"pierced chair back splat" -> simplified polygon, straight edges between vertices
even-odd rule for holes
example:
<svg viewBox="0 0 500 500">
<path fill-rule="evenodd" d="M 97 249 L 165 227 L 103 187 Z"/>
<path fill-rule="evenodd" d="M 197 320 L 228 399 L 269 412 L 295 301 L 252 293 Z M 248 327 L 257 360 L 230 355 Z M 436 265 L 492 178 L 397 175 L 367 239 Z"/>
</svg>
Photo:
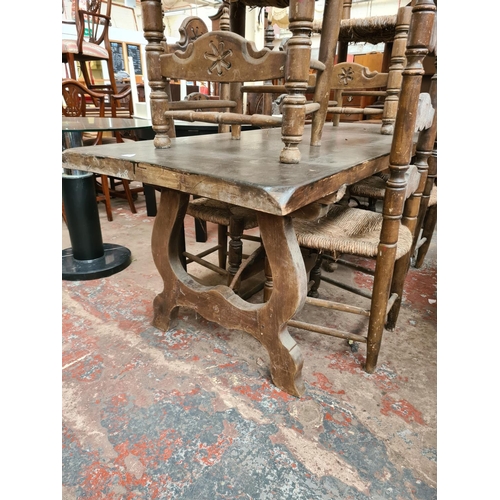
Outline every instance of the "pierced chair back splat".
<svg viewBox="0 0 500 500">
<path fill-rule="evenodd" d="M 77 39 L 62 39 L 62 62 L 68 65 L 71 79 L 78 80 L 74 63 L 78 62 L 87 88 L 98 91 L 117 94 L 117 89 L 112 61 L 112 52 L 108 34 L 111 20 L 112 1 L 103 2 L 99 0 L 86 0 L 86 7 L 81 9 L 79 0 L 75 2 L 75 19 L 77 35 Z M 86 64 L 91 61 L 106 61 L 110 84 L 95 84 Z M 106 4 L 106 12 L 102 12 L 102 3 Z"/>
</svg>

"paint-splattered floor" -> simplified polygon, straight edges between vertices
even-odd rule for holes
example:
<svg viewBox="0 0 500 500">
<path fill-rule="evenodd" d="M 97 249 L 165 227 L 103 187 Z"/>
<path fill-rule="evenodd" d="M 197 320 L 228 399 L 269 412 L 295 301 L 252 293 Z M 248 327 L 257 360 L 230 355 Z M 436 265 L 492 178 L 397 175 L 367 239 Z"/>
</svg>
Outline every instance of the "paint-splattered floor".
<svg viewBox="0 0 500 500">
<path fill-rule="evenodd" d="M 164 333 L 151 326 L 153 298 L 163 288 L 150 254 L 150 237 L 154 219 L 147 216 L 142 194 L 136 204 L 139 213 L 132 215 L 123 200 L 113 200 L 114 222 L 108 222 L 100 206 L 103 241 L 125 245 L 132 251 L 133 263 L 117 275 L 98 280 L 62 283 L 63 291 L 63 499 L 294 499 L 362 499 L 427 500 L 437 498 L 436 405 L 436 232 L 424 268 L 410 271 L 405 299 L 396 331 L 385 333 L 377 371 L 370 376 L 363 371 L 364 347 L 354 354 L 342 340 L 291 329 L 303 353 L 306 393 L 300 400 L 277 389 L 270 381 L 267 352 L 251 336 L 239 331 L 228 331 L 197 316 L 189 309 L 181 309 L 179 328 Z M 303 309 L 300 316 L 347 328 L 356 324 L 330 313 Z M 63 222 L 62 249 L 70 246 L 68 231 Z M 324 298 L 334 292 L 331 286 L 323 282 L 321 289 Z M 193 228 L 188 224 L 188 245 L 194 244 Z M 216 237 L 216 227 L 209 227 L 211 240 Z"/>
</svg>

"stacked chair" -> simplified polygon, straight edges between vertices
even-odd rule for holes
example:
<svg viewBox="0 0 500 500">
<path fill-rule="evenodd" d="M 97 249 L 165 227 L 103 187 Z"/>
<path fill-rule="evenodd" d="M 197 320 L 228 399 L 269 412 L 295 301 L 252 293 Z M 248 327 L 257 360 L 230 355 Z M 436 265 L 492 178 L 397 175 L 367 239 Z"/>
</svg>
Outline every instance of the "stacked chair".
<svg viewBox="0 0 500 500">
<path fill-rule="evenodd" d="M 77 80 L 75 63 L 78 62 L 87 88 L 96 91 L 117 94 L 117 89 L 112 61 L 112 52 L 108 34 L 111 20 L 112 1 L 103 2 L 99 0 L 86 0 L 86 8 L 80 8 L 81 1 L 75 1 L 75 22 L 77 34 L 77 39 L 62 39 L 62 62 L 68 65 L 71 79 Z M 99 85 L 95 84 L 87 67 L 87 63 L 92 61 L 105 61 L 108 69 L 110 85 Z M 102 4 L 106 4 L 106 12 L 102 13 Z"/>
<path fill-rule="evenodd" d="M 411 13 L 411 7 L 401 7 L 396 15 L 388 16 L 376 16 L 358 19 L 342 19 L 339 34 L 339 40 L 336 58 L 337 62 L 333 67 L 329 79 L 329 88 L 333 93 L 333 101 L 328 101 L 327 113 L 333 114 L 333 126 L 339 126 L 341 116 L 350 114 L 371 116 L 382 120 L 381 134 L 392 135 L 398 103 L 398 99 L 401 83 L 401 76 L 404 66 L 404 57 Z M 379 73 L 357 63 L 347 62 L 347 44 L 351 42 L 379 43 L 384 42 L 385 46 L 384 53 L 385 69 Z M 360 108 L 344 106 L 344 98 L 350 99 L 356 96 L 374 96 L 382 103 L 381 107 L 371 106 Z M 313 125 L 311 143 L 319 146 L 321 139 L 321 134 L 325 123 L 326 113 L 313 117 Z M 345 2 L 343 16 L 349 15 L 350 9 L 346 11 L 346 3 L 349 8 L 351 2 Z M 323 32 L 321 23 L 316 25 L 316 31 Z"/>
</svg>

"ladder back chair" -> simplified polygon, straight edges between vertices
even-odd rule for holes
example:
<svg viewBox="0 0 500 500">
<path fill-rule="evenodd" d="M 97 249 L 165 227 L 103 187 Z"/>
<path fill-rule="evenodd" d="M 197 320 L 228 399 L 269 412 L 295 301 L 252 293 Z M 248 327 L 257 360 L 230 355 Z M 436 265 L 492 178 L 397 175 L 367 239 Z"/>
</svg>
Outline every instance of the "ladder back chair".
<svg viewBox="0 0 500 500">
<path fill-rule="evenodd" d="M 111 12 L 112 4 L 110 0 L 103 2 L 99 0 L 86 0 L 86 8 L 82 9 L 78 0 L 75 3 L 75 20 L 77 35 L 77 39 L 62 39 L 62 62 L 68 65 L 71 79 L 78 80 L 74 63 L 78 62 L 87 88 L 94 90 L 116 94 L 118 93 L 113 69 L 112 52 L 108 33 L 111 22 Z M 110 85 L 95 85 L 87 67 L 89 61 L 106 61 L 109 77 Z M 106 4 L 106 12 L 102 12 L 102 3 Z"/>
<path fill-rule="evenodd" d="M 243 231 L 257 227 L 257 219 L 254 213 L 248 210 L 243 210 L 230 204 L 204 198 L 197 198 L 189 203 L 187 215 L 194 217 L 197 225 L 197 241 L 206 241 L 206 222 L 217 224 L 217 244 L 195 254 L 184 248 L 185 263 L 188 265 L 194 262 L 207 268 L 227 278 L 228 284 L 230 284 L 239 267 L 243 256 L 242 239 L 259 239 L 251 236 L 244 236 Z M 224 111 L 224 101 L 220 98 L 227 93 L 227 85 L 216 82 L 221 88 L 217 88 L 217 96 L 207 96 L 198 92 L 190 94 L 183 100 L 173 102 L 171 98 L 170 83 L 170 78 L 166 78 L 166 91 L 170 108 L 189 113 L 206 110 L 215 113 Z M 181 53 L 186 50 L 189 44 L 209 32 L 203 20 L 192 15 L 184 20 L 179 28 L 179 42 L 168 44 L 162 41 L 163 53 L 168 54 Z M 229 31 L 229 18 L 227 6 L 221 7 L 220 24 L 221 30 Z M 172 138 L 176 137 L 174 117 L 167 115 L 168 129 L 168 135 Z M 221 124 L 218 128 L 219 133 L 229 131 L 229 125 Z M 208 258 L 215 252 L 218 254 L 217 264 Z M 200 237 L 199 232 L 204 232 L 204 237 Z M 237 284 L 232 288 L 237 290 Z M 230 239 L 228 246 L 228 232 Z"/>
<path fill-rule="evenodd" d="M 240 139 L 241 124 L 276 126 L 280 124 L 281 119 L 267 115 L 244 115 L 243 110 L 243 101 L 240 87 L 242 82 L 268 80 L 283 77 L 285 53 L 256 50 L 253 44 L 234 32 L 222 31 L 208 32 L 190 43 L 184 52 L 178 51 L 161 57 L 162 72 L 176 78 L 188 80 L 210 80 L 220 85 L 220 99 L 186 101 L 169 103 L 170 110 L 165 112 L 165 117 L 190 121 L 203 121 L 225 125 L 231 124 L 231 134 L 234 139 Z M 243 258 L 243 239 L 248 238 L 243 231 L 257 227 L 257 215 L 251 211 L 222 202 L 205 198 L 199 198 L 190 202 L 187 213 L 197 219 L 218 224 L 218 244 L 210 250 L 218 250 L 218 266 L 209 265 L 206 260 L 201 261 L 199 256 L 186 253 L 187 260 L 198 262 L 227 277 L 228 285 L 232 284 Z M 238 292 L 240 282 L 236 281 L 231 287 Z M 230 238 L 228 244 L 228 229 Z M 208 255 L 206 250 L 203 256 Z"/>
<path fill-rule="evenodd" d="M 385 193 L 385 184 L 388 177 L 387 171 L 363 180 L 349 187 L 349 191 L 348 195 L 351 201 L 358 205 L 362 205 L 362 200 L 367 200 L 366 207 L 371 210 L 377 210 L 377 203 L 383 200 Z M 431 40 L 429 47 L 429 54 L 436 55 L 437 52 L 436 39 L 437 24 L 435 19 L 432 31 Z M 437 96 L 437 90 L 431 90 L 433 85 L 437 85 L 437 74 L 432 77 L 429 91 L 432 96 Z M 430 191 L 424 194 L 424 198 L 430 197 Z M 433 104 L 436 108 L 437 104 L 434 98 Z"/>
<path fill-rule="evenodd" d="M 365 116 L 378 118 L 382 119 L 381 134 L 391 135 L 393 131 L 401 84 L 401 77 L 404 67 L 406 43 L 411 15 L 411 7 L 401 7 L 395 16 L 379 16 L 360 19 L 349 19 L 341 21 L 339 39 L 344 40 L 349 39 L 358 41 L 362 39 L 367 42 L 381 40 L 385 41 L 387 47 L 391 47 L 389 65 L 386 71 L 372 71 L 367 67 L 358 63 L 342 61 L 335 64 L 331 72 L 330 81 L 330 89 L 333 93 L 333 101 L 328 103 L 327 112 L 333 114 L 332 122 L 334 126 L 339 126 L 341 116 L 351 114 L 361 114 Z M 368 96 L 383 100 L 383 106 L 352 107 L 344 104 L 345 99 L 349 100 L 358 96 Z M 314 123 L 312 144 L 319 144 L 321 139 L 322 123 Z"/>
<path fill-rule="evenodd" d="M 320 258 L 325 254 L 330 254 L 337 260 L 345 254 L 374 259 L 375 268 L 365 270 L 374 276 L 371 294 L 364 294 L 370 301 L 369 309 L 309 296 L 306 300 L 306 305 L 325 307 L 336 311 L 357 314 L 368 318 L 367 335 L 304 322 L 295 318 L 288 322 L 289 326 L 345 339 L 350 343 L 366 343 L 366 357 L 365 370 L 370 374 L 376 369 L 384 328 L 394 329 L 399 311 L 405 278 L 409 265 L 421 196 L 427 177 L 427 161 L 432 152 L 436 130 L 436 115 L 428 105 L 429 114 L 420 114 L 423 123 L 417 123 L 417 115 L 421 82 L 424 71 L 422 62 L 428 49 L 436 7 L 432 0 L 417 0 L 414 5 L 406 54 L 407 62 L 404 72 L 389 162 L 390 175 L 386 185 L 383 212 L 379 213 L 334 204 L 326 216 L 314 221 L 295 219 L 294 226 L 298 241 L 305 251 L 316 252 Z M 417 148 L 421 159 L 409 167 L 414 147 L 414 130 L 421 127 Z M 311 276 L 312 288 L 319 282 L 313 272 Z M 272 291 L 271 284 L 267 288 L 267 298 Z M 334 284 L 339 284 L 324 277 L 324 280 Z M 419 102 L 429 103 L 430 97 Z M 360 270 L 360 266 L 354 263 L 353 267 Z"/>
<path fill-rule="evenodd" d="M 271 51 L 270 47 L 257 52 L 254 46 L 238 34 L 229 33 L 228 6 L 223 6 L 220 18 L 220 30 L 194 37 L 188 45 L 182 44 L 183 52 L 172 52 L 159 42 L 162 24 L 158 2 L 151 1 L 142 3 L 145 21 L 145 36 L 148 40 L 148 72 L 152 93 L 151 104 L 156 147 L 170 147 L 170 137 L 174 136 L 173 118 L 191 121 L 205 121 L 219 124 L 219 132 L 231 131 L 233 138 L 239 139 L 242 124 L 265 127 L 282 126 L 282 137 L 286 145 L 280 158 L 283 163 L 297 163 L 301 157 L 297 145 L 301 139 L 306 114 L 320 108 L 318 103 L 305 104 L 305 92 L 309 78 L 310 56 L 310 41 L 301 36 L 301 30 L 309 30 L 312 25 L 313 2 L 301 5 L 297 12 L 297 20 L 291 26 L 295 39 L 286 52 Z M 226 261 L 229 254 L 229 282 L 241 264 L 243 231 L 257 226 L 255 214 L 229 205 L 205 199 L 190 202 L 187 213 L 201 220 L 215 222 L 219 227 L 218 243 L 215 248 L 219 253 L 219 264 L 217 272 L 226 273 Z M 270 105 L 264 106 L 262 114 L 247 115 L 243 111 L 242 92 L 261 92 L 256 86 L 243 86 L 247 82 L 267 81 L 286 80 L 281 92 L 289 92 L 283 104 L 283 118 L 270 116 Z M 168 78 L 213 81 L 220 86 L 219 100 L 205 100 L 188 103 L 183 102 L 169 103 L 167 92 L 163 92 L 164 82 Z M 334 6 L 338 12 L 342 0 L 334 0 L 328 4 L 326 25 L 331 26 L 336 22 L 338 31 L 339 15 L 335 16 Z M 335 29 L 331 29 L 331 37 L 324 37 L 333 47 L 336 42 Z M 328 66 L 318 61 L 314 66 L 321 72 Z M 264 86 L 266 92 L 277 92 L 272 86 Z M 229 251 L 227 241 L 227 231 L 228 227 L 230 236 Z M 187 255 L 188 259 L 194 260 L 198 256 Z M 221 107 L 227 108 L 222 112 L 214 110 Z"/>
</svg>

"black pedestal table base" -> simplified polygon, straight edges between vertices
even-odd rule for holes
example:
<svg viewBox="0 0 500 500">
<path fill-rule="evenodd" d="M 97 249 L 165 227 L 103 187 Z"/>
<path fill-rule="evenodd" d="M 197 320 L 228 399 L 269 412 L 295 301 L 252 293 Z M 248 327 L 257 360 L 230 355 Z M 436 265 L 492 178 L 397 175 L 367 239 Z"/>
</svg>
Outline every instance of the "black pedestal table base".
<svg viewBox="0 0 500 500">
<path fill-rule="evenodd" d="M 126 268 L 131 262 L 131 253 L 129 249 L 119 245 L 103 243 L 96 197 L 93 173 L 74 171 L 69 175 L 63 173 L 62 180 L 63 186 L 62 190 L 68 228 L 72 247 L 62 251 L 62 279 L 70 281 L 98 279 L 117 273 Z"/>
<path fill-rule="evenodd" d="M 106 277 L 119 272 L 129 266 L 131 262 L 131 253 L 129 249 L 119 245 L 104 243 L 103 245 L 104 255 L 95 259 L 85 260 L 79 260 L 74 258 L 72 247 L 62 251 L 62 279 L 69 281 L 88 280 Z"/>
</svg>

